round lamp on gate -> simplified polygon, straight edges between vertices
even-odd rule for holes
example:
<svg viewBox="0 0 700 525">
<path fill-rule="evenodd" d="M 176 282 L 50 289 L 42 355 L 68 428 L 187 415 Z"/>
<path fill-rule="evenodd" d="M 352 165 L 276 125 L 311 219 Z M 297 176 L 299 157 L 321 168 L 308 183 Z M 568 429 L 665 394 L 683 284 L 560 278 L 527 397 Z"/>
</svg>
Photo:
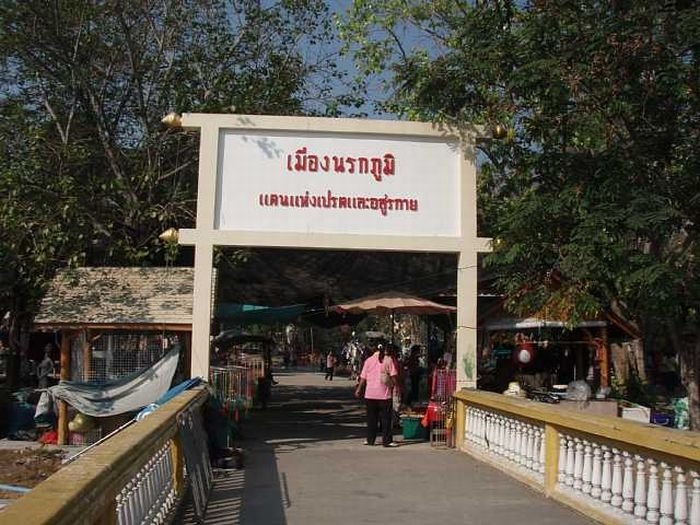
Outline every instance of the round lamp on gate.
<svg viewBox="0 0 700 525">
<path fill-rule="evenodd" d="M 178 240 L 179 234 L 178 230 L 173 227 L 172 226 L 159 235 L 159 239 L 167 243 L 176 243 Z"/>
</svg>

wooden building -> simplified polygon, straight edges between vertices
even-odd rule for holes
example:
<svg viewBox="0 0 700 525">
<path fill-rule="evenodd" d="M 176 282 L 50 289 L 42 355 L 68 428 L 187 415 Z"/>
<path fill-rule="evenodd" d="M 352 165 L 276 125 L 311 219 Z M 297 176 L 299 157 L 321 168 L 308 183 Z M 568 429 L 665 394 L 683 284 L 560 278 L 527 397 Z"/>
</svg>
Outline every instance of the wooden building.
<svg viewBox="0 0 700 525">
<path fill-rule="evenodd" d="M 179 370 L 183 378 L 188 376 L 189 370 L 192 318 L 193 282 L 193 268 L 152 267 L 136 268 L 89 267 L 60 271 L 51 282 L 34 323 L 36 330 L 57 332 L 60 343 L 60 379 L 98 384 L 120 379 L 155 363 L 174 345 L 180 345 L 181 351 Z M 65 444 L 68 440 L 68 408 L 65 402 L 59 402 L 58 444 Z"/>
</svg>

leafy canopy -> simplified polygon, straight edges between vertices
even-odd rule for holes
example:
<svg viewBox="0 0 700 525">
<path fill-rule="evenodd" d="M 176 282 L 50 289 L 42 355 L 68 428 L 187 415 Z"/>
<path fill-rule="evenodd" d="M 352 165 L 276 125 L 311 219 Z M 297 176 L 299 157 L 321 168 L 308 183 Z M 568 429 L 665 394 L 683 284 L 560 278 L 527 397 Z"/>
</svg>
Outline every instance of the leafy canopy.
<svg viewBox="0 0 700 525">
<path fill-rule="evenodd" d="M 191 227 L 194 221 L 198 141 L 196 134 L 167 130 L 159 122 L 167 112 L 231 112 L 261 114 L 336 114 L 354 99 L 342 91 L 343 74 L 338 68 L 332 40 L 335 29 L 323 0 L 264 2 L 252 0 L 182 0 L 107 2 L 21 0 L 4 2 L 0 15 L 0 164 L 0 232 L 0 261 L 4 270 L 0 277 L 0 311 L 28 319 L 41 294 L 44 281 L 59 267 L 70 264 L 105 265 L 161 264 L 167 254 L 156 236 L 170 226 Z"/>
<path fill-rule="evenodd" d="M 485 233 L 494 237 L 495 252 L 489 259 L 515 309 L 576 321 L 611 305 L 628 318 L 643 323 L 651 318 L 697 328 L 700 293 L 697 271 L 700 186 L 698 182 L 699 96 L 700 9 L 695 2 L 619 1 L 447 1 L 368 0 L 355 2 L 344 24 L 344 36 L 366 74 L 383 74 L 387 96 L 381 107 L 410 119 L 430 120 L 461 128 L 476 124 L 504 124 L 510 129 L 505 141 L 481 141 L 480 213 Z"/>
</svg>

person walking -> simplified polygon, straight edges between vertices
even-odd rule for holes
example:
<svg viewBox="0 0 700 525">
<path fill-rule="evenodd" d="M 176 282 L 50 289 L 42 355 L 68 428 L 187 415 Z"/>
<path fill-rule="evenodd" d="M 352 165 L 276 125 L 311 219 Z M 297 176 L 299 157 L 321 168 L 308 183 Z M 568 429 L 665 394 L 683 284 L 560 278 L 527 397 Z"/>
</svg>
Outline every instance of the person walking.
<svg viewBox="0 0 700 525">
<path fill-rule="evenodd" d="M 360 376 L 360 380 L 355 391 L 355 397 L 359 399 L 364 388 L 364 397 L 366 405 L 367 427 L 367 438 L 364 445 L 374 446 L 377 435 L 378 423 L 381 422 L 382 442 L 383 447 L 394 447 L 398 446 L 392 439 L 392 389 L 397 381 L 398 372 L 392 359 L 386 356 L 384 346 L 379 344 L 375 352 L 364 363 Z"/>
<path fill-rule="evenodd" d="M 333 379 L 334 371 L 336 363 L 336 358 L 332 351 L 329 351 L 326 358 L 326 371 L 324 379 L 332 381 Z"/>
</svg>

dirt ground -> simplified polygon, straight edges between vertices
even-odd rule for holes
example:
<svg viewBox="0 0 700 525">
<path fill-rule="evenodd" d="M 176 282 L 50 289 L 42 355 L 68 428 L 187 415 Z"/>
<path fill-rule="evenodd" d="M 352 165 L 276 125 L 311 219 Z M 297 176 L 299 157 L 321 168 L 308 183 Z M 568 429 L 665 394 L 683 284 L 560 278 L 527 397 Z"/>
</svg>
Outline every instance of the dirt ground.
<svg viewBox="0 0 700 525">
<path fill-rule="evenodd" d="M 31 488 L 35 486 L 55 472 L 60 469 L 65 452 L 61 450 L 32 449 L 26 448 L 18 450 L 0 450 L 0 484 L 8 484 Z M 21 493 L 7 492 L 0 491 L 0 499 L 12 499 L 21 497 Z"/>
</svg>

